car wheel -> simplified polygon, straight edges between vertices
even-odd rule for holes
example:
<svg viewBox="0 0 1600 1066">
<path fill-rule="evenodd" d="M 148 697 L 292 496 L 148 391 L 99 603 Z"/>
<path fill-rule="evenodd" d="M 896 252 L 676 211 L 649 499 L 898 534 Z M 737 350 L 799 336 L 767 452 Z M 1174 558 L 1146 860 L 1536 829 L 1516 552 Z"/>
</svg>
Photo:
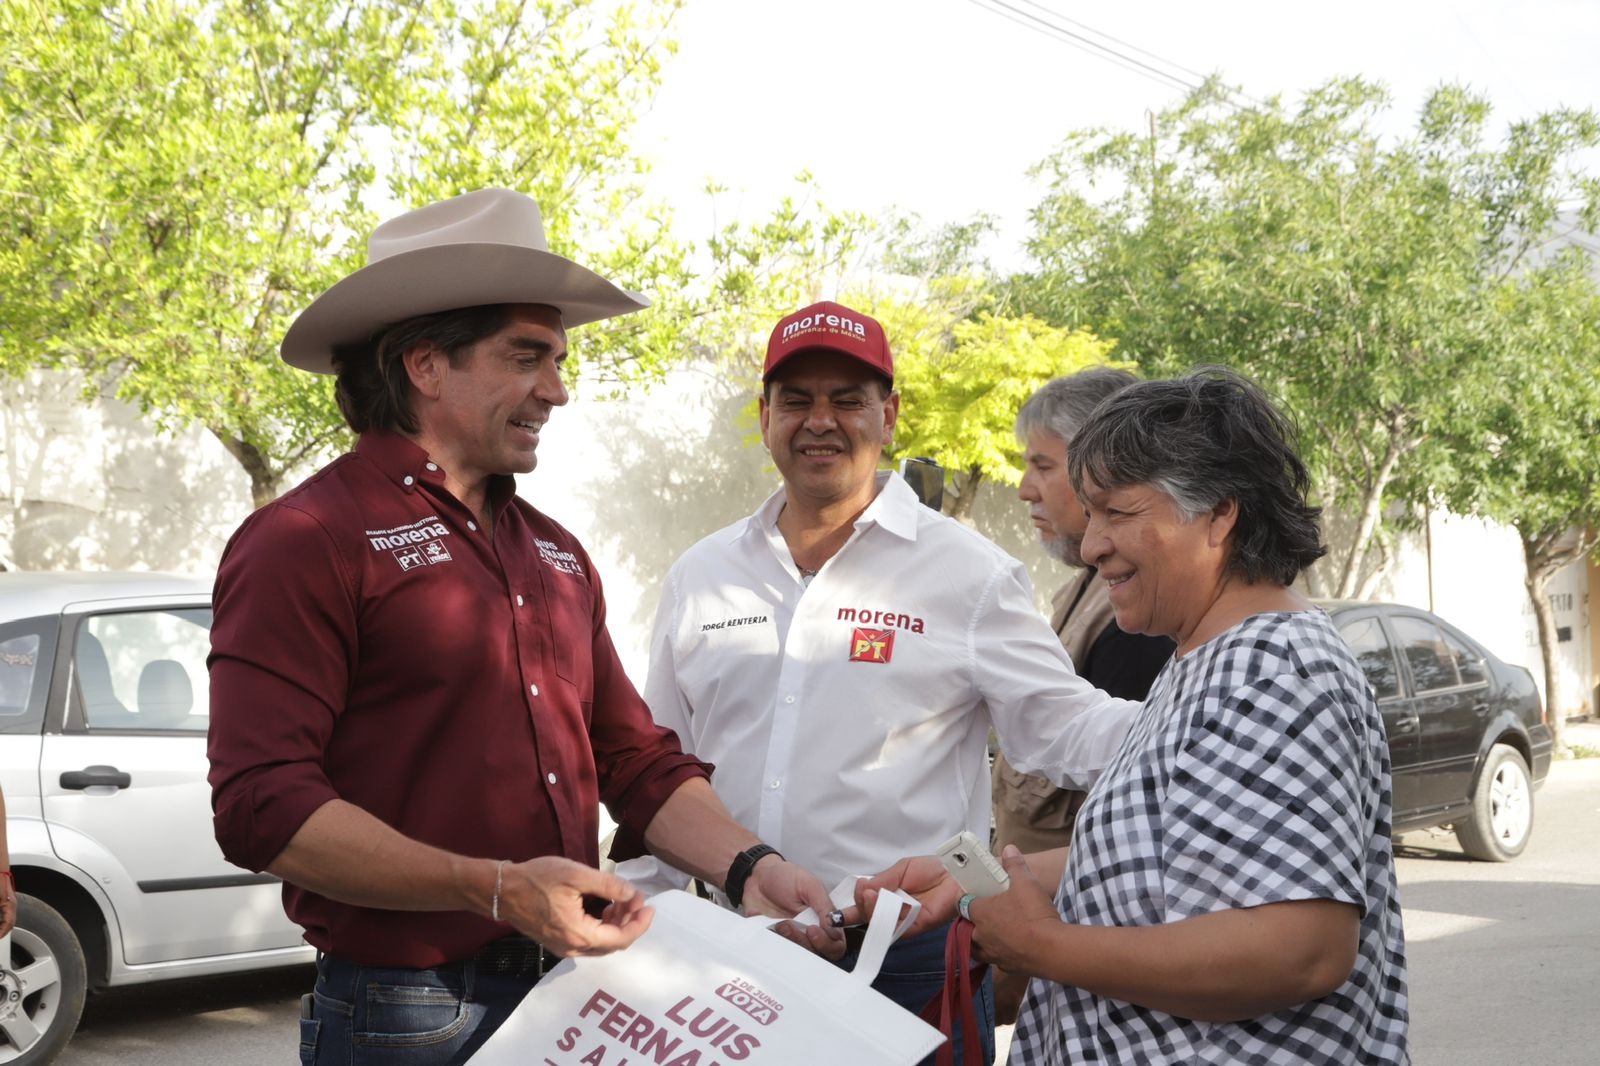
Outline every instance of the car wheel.
<svg viewBox="0 0 1600 1066">
<path fill-rule="evenodd" d="M 1533 819 L 1533 792 L 1527 765 L 1520 753 L 1508 745 L 1498 744 L 1493 746 L 1482 768 L 1473 797 L 1471 819 L 1456 824 L 1456 834 L 1463 851 L 1471 857 L 1485 861 L 1502 862 L 1512 859 L 1523 851 L 1530 837 Z"/>
<path fill-rule="evenodd" d="M 18 923 L 10 935 L 10 952 L 0 972 L 0 1063 L 33 1066 L 51 1063 L 59 1056 L 76 1029 L 84 1006 L 87 983 L 87 966 L 79 941 L 71 927 L 56 910 L 34 896 L 18 893 Z"/>
</svg>

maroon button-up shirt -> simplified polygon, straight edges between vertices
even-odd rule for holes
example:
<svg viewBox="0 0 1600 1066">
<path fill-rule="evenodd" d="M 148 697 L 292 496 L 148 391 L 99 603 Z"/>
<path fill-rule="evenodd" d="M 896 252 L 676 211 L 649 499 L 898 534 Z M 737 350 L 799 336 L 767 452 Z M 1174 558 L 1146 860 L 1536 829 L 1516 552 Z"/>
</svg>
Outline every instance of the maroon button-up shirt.
<svg viewBox="0 0 1600 1066">
<path fill-rule="evenodd" d="M 572 535 L 516 496 L 512 477 L 492 483 L 493 538 L 443 486 L 443 474 L 420 448 L 396 434 L 369 433 L 347 454 L 244 522 L 226 548 L 217 578 L 212 636 L 210 761 L 216 837 L 229 860 L 252 871 L 266 868 L 315 809 L 338 797 L 355 804 L 414 839 L 469 856 L 516 860 L 554 854 L 593 865 L 598 861 L 598 803 L 603 800 L 627 836 L 636 841 L 672 790 L 711 768 L 683 753 L 673 733 L 659 728 L 622 669 L 606 629 L 604 600 L 589 558 Z M 398 912 L 347 905 L 286 884 L 284 906 L 314 946 L 361 964 L 424 967 L 467 957 L 511 928 L 466 912 Z"/>
</svg>

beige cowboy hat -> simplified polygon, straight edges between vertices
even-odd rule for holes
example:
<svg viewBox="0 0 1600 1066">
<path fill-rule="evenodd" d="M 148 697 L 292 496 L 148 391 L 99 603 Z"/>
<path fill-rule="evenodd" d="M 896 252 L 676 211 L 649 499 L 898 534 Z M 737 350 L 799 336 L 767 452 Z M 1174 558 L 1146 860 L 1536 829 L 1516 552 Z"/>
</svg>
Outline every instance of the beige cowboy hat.
<svg viewBox="0 0 1600 1066">
<path fill-rule="evenodd" d="M 491 188 L 471 192 L 402 214 L 377 226 L 368 241 L 368 265 L 336 283 L 308 306 L 288 328 L 279 350 L 287 364 L 309 371 L 331 375 L 334 346 L 368 339 L 384 326 L 418 315 L 488 304 L 531 303 L 553 306 L 561 312 L 564 326 L 571 327 L 639 310 L 650 305 L 645 297 L 619 288 L 593 272 L 549 251 L 538 205 L 529 196 L 507 189 Z"/>
</svg>

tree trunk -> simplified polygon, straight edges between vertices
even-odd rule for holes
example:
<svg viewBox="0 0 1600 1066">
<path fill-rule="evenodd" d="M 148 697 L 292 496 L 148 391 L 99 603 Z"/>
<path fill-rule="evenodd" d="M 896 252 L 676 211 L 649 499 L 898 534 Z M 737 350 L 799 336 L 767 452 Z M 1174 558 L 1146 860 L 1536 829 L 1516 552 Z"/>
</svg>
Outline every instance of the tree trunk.
<svg viewBox="0 0 1600 1066">
<path fill-rule="evenodd" d="M 1548 595 L 1548 585 L 1557 568 L 1552 568 L 1546 555 L 1535 542 L 1523 537 L 1526 566 L 1525 587 L 1532 603 L 1540 639 L 1541 656 L 1545 680 L 1545 718 L 1554 743 L 1554 757 L 1565 758 L 1568 754 L 1564 738 L 1565 714 L 1562 709 L 1559 674 L 1556 662 L 1556 630 L 1553 610 Z"/>
<path fill-rule="evenodd" d="M 1384 457 L 1377 470 L 1373 472 L 1367 484 L 1357 528 L 1336 589 L 1335 598 L 1350 599 L 1356 596 L 1360 585 L 1361 569 L 1366 558 L 1368 545 L 1381 517 L 1385 491 L 1400 458 L 1409 448 L 1402 438 L 1403 424 L 1392 425 Z"/>
<path fill-rule="evenodd" d="M 276 499 L 280 492 L 282 472 L 274 469 L 267 456 L 252 444 L 213 426 L 206 427 L 242 466 L 251 479 L 253 507 L 259 508 Z"/>
<path fill-rule="evenodd" d="M 1369 600 L 1375 596 L 1379 585 L 1389 572 L 1392 564 L 1392 557 L 1386 552 L 1380 559 L 1378 563 L 1361 583 L 1357 590 L 1355 598 L 1359 600 Z"/>
</svg>

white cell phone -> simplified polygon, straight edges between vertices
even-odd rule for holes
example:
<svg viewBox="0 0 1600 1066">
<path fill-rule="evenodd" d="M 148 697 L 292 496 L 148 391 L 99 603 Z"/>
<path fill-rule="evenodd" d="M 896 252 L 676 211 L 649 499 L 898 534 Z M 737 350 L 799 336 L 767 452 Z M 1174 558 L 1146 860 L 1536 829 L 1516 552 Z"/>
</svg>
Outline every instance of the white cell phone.
<svg viewBox="0 0 1600 1066">
<path fill-rule="evenodd" d="M 1009 885 L 1009 877 L 1000 863 L 971 831 L 962 831 L 939 847 L 937 854 L 938 858 L 965 893 L 979 897 L 985 897 L 1005 892 Z"/>
</svg>

